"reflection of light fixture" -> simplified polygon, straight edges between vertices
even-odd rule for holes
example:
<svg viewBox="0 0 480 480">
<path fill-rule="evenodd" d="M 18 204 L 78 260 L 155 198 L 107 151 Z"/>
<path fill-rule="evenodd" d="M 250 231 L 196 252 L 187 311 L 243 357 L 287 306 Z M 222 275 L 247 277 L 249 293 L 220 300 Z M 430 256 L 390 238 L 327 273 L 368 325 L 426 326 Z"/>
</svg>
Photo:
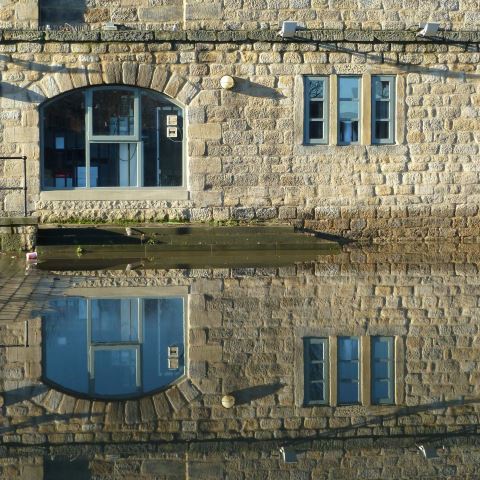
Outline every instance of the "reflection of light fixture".
<svg viewBox="0 0 480 480">
<path fill-rule="evenodd" d="M 434 36 L 438 31 L 440 25 L 437 23 L 433 23 L 429 22 L 424 24 L 420 24 L 421 31 L 417 33 L 417 36 L 421 36 L 426 37 Z"/>
<path fill-rule="evenodd" d="M 222 405 L 223 407 L 228 409 L 232 408 L 235 404 L 235 397 L 232 395 L 226 395 L 222 397 Z"/>
<path fill-rule="evenodd" d="M 424 457 L 425 459 L 429 459 L 438 458 L 437 450 L 433 447 L 427 447 L 423 445 L 417 445 L 417 447 Z"/>
<path fill-rule="evenodd" d="M 297 454 L 295 450 L 294 449 L 283 446 L 280 448 L 280 452 L 282 455 L 283 459 L 285 463 L 297 463 Z"/>
<path fill-rule="evenodd" d="M 283 21 L 281 29 L 279 33 L 279 35 L 285 38 L 286 37 L 294 37 L 298 26 L 297 22 L 293 21 Z"/>
<path fill-rule="evenodd" d="M 106 22 L 102 27 L 103 30 L 109 30 L 114 31 L 118 30 L 118 28 L 116 24 L 110 21 L 111 22 Z"/>
<path fill-rule="evenodd" d="M 229 90 L 233 88 L 235 84 L 234 78 L 233 77 L 229 75 L 226 75 L 222 77 L 220 81 L 220 84 L 223 89 Z"/>
</svg>

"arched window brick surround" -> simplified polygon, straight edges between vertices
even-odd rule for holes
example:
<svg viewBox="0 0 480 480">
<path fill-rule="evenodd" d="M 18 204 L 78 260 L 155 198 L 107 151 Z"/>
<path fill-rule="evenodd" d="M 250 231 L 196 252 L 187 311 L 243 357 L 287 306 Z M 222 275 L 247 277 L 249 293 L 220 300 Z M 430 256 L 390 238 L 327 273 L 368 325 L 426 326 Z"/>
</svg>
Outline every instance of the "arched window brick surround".
<svg viewBox="0 0 480 480">
<path fill-rule="evenodd" d="M 201 90 L 199 85 L 176 73 L 169 72 L 168 68 L 164 66 L 157 66 L 150 64 L 139 64 L 132 62 L 100 63 L 91 64 L 87 67 L 79 67 L 67 68 L 52 74 L 48 74 L 27 88 L 32 92 L 48 99 L 77 88 L 115 84 L 138 87 L 148 88 L 164 94 L 187 107 Z"/>
</svg>

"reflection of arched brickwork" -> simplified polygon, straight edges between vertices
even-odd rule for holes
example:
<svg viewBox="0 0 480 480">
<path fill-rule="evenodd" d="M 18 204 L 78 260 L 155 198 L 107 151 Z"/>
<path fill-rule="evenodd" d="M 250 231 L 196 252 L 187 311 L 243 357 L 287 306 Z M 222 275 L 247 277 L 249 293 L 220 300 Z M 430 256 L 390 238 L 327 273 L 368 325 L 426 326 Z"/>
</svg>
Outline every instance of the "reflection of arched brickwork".
<svg viewBox="0 0 480 480">
<path fill-rule="evenodd" d="M 197 387 L 188 378 L 168 388 L 163 392 L 138 399 L 123 401 L 98 401 L 79 399 L 49 387 L 45 389 L 38 385 L 39 393 L 31 399 L 37 405 L 44 408 L 50 413 L 70 416 L 67 418 L 77 418 L 86 422 L 90 419 L 96 423 L 137 425 L 145 423 L 158 423 L 159 425 L 184 408 L 191 408 L 191 403 L 201 395 Z"/>
<path fill-rule="evenodd" d="M 93 63 L 86 66 L 63 70 L 47 75 L 29 87 L 30 91 L 48 99 L 76 88 L 113 84 L 119 84 L 147 88 L 160 92 L 179 102 L 183 105 L 189 105 L 199 92 L 200 87 L 183 76 L 169 71 L 167 67 L 148 64 L 140 64 L 132 62 L 110 62 L 106 63 Z"/>
</svg>

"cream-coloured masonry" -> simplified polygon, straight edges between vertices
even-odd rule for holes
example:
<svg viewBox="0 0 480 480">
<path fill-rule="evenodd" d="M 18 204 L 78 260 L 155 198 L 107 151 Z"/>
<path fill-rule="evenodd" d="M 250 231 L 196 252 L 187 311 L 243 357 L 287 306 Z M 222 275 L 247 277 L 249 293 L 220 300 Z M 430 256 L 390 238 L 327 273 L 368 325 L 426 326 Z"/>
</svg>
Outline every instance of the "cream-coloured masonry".
<svg viewBox="0 0 480 480">
<path fill-rule="evenodd" d="M 419 22 L 439 22 L 444 29 L 478 29 L 480 22 L 477 0 L 446 1 L 442 0 L 405 0 L 401 2 L 393 2 L 389 0 L 344 0 L 314 1 L 306 0 L 294 2 L 287 0 L 253 2 L 229 0 L 164 0 L 160 1 L 144 0 L 103 0 L 99 2 L 88 2 L 85 8 L 84 21 L 94 28 L 100 28 L 105 22 L 110 21 L 130 27 L 143 26 L 170 29 L 174 28 L 231 29 L 252 28 L 250 29 L 277 28 L 283 20 L 294 20 L 309 28 L 338 29 L 351 28 L 374 29 L 402 29 L 407 30 L 418 29 Z M 2 4 L 1 28 L 13 28 L 36 27 L 39 23 L 39 0 L 4 0 Z"/>
</svg>

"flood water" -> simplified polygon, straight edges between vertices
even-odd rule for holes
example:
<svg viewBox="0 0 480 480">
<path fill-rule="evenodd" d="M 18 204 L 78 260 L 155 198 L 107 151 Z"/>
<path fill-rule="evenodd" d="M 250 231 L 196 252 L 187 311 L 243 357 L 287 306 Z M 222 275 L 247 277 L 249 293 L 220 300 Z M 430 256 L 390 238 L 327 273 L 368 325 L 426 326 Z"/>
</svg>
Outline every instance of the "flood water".
<svg viewBox="0 0 480 480">
<path fill-rule="evenodd" d="M 279 265 L 243 266 L 237 257 L 231 266 L 157 269 L 152 261 L 95 270 L 91 261 L 52 271 L 6 256 L 0 257 L 0 479 L 264 479 L 342 479 L 479 478 L 480 466 L 479 414 L 480 410 L 480 248 L 475 245 L 403 245 L 363 247 L 346 245 L 338 254 L 315 255 Z M 235 405 L 226 409 L 229 398 Z"/>
</svg>

